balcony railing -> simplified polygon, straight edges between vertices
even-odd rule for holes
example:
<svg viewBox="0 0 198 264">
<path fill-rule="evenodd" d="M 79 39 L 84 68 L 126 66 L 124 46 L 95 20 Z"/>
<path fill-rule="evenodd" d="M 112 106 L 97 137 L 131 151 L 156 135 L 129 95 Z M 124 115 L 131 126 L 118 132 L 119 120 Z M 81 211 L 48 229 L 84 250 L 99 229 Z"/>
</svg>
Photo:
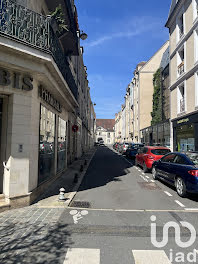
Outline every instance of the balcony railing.
<svg viewBox="0 0 198 264">
<path fill-rule="evenodd" d="M 75 98 L 77 98 L 78 89 L 71 71 L 69 65 L 67 58 L 64 53 L 58 38 L 54 33 L 50 25 L 50 18 L 39 14 L 18 4 L 13 0 L 0 0 L 0 34 L 7 37 L 11 38 L 26 45 L 39 49 L 52 55 L 58 67 L 69 87 Z"/>
<path fill-rule="evenodd" d="M 182 62 L 178 67 L 178 73 L 180 76 L 183 72 L 184 74 L 184 62 Z"/>
<path fill-rule="evenodd" d="M 180 101 L 180 113 L 184 112 L 185 110 L 185 98 L 182 98 Z"/>
</svg>

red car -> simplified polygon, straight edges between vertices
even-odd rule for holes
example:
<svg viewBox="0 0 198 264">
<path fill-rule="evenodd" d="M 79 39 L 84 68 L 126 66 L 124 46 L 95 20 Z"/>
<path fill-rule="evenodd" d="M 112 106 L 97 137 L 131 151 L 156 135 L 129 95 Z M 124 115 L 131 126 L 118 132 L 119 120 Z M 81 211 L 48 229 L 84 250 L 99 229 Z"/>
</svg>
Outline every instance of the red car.
<svg viewBox="0 0 198 264">
<path fill-rule="evenodd" d="M 164 155 L 172 151 L 169 148 L 157 146 L 146 146 L 140 149 L 139 148 L 138 154 L 136 154 L 135 164 L 136 166 L 139 165 L 142 167 L 144 172 L 148 172 L 147 171 L 152 169 L 152 165 L 154 161 L 161 159 Z"/>
</svg>

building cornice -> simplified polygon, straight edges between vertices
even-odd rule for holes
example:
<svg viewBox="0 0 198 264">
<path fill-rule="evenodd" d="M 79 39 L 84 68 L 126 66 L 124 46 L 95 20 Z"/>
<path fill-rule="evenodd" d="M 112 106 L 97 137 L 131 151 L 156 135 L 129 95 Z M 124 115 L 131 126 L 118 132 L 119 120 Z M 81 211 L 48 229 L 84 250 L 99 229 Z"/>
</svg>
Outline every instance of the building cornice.
<svg viewBox="0 0 198 264">
<path fill-rule="evenodd" d="M 181 0 L 177 2 L 172 12 L 169 16 L 167 21 L 165 25 L 165 27 L 170 28 L 171 25 L 175 19 L 177 14 L 181 8 L 182 5 L 184 4 L 185 0 Z"/>
</svg>

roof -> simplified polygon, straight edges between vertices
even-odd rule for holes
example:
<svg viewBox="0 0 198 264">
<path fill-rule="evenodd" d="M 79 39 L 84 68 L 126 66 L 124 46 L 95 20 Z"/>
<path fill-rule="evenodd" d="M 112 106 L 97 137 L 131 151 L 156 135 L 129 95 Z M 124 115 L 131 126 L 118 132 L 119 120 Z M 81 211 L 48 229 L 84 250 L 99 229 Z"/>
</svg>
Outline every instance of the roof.
<svg viewBox="0 0 198 264">
<path fill-rule="evenodd" d="M 170 60 L 169 47 L 168 47 L 164 53 L 162 57 L 161 64 L 160 63 L 160 68 L 163 68 L 163 71 L 168 65 Z"/>
<path fill-rule="evenodd" d="M 96 127 L 102 127 L 107 130 L 110 131 L 114 131 L 115 121 L 114 119 L 96 119 Z"/>
</svg>

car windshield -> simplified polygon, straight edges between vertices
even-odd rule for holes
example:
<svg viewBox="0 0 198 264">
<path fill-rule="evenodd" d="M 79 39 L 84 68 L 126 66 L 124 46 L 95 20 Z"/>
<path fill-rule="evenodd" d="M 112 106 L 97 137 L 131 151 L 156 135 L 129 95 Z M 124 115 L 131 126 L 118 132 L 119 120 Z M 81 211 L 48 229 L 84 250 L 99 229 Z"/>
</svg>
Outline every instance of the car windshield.
<svg viewBox="0 0 198 264">
<path fill-rule="evenodd" d="M 198 153 L 186 153 L 187 157 L 196 165 L 198 165 Z"/>
<path fill-rule="evenodd" d="M 170 152 L 172 152 L 168 149 L 152 149 L 151 152 L 152 153 L 155 155 L 164 155 Z"/>
</svg>

